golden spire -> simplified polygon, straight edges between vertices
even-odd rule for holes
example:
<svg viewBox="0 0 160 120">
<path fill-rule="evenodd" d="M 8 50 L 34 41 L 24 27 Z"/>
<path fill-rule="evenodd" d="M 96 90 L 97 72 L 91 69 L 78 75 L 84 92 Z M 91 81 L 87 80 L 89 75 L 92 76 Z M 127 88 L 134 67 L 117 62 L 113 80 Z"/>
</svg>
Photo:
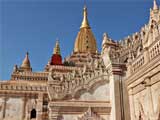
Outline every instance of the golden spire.
<svg viewBox="0 0 160 120">
<path fill-rule="evenodd" d="M 27 52 L 25 57 L 22 63 L 21 68 L 30 69 L 31 67 L 29 57 L 29 53 Z"/>
<path fill-rule="evenodd" d="M 56 43 L 53 54 L 57 54 L 60 55 L 60 49 L 58 40 L 57 39 Z"/>
<path fill-rule="evenodd" d="M 154 0 L 153 3 L 153 10 L 158 10 L 158 6 L 156 0 Z"/>
<path fill-rule="evenodd" d="M 81 53 L 96 53 L 97 49 L 96 38 L 95 40 L 94 34 L 93 34 L 91 29 L 89 25 L 89 23 L 87 17 L 87 8 L 85 4 L 83 11 L 84 10 L 83 12 L 84 16 L 81 27 L 79 28 L 81 28 L 76 38 L 74 48 L 74 52 Z"/>
<path fill-rule="evenodd" d="M 86 5 L 84 5 L 83 12 L 83 20 L 80 28 L 90 28 L 87 15 L 87 9 Z"/>
</svg>

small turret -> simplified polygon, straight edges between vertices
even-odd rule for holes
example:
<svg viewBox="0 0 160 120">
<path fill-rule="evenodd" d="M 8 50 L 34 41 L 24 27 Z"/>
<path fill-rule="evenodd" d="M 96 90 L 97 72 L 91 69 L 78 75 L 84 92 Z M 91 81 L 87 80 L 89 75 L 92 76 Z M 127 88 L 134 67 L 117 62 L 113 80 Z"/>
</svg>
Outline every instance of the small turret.
<svg viewBox="0 0 160 120">
<path fill-rule="evenodd" d="M 57 54 L 60 55 L 60 49 L 58 40 L 57 39 L 55 47 L 53 51 L 53 54 Z"/>
<path fill-rule="evenodd" d="M 60 51 L 60 48 L 58 40 L 57 39 L 56 44 L 54 48 L 53 53 L 51 60 L 50 65 L 62 65 L 62 59 Z"/>
<path fill-rule="evenodd" d="M 158 10 L 158 6 L 156 0 L 154 0 L 153 3 L 153 10 Z"/>
<path fill-rule="evenodd" d="M 13 68 L 13 73 L 16 73 L 18 70 L 18 66 L 16 64 Z"/>
<path fill-rule="evenodd" d="M 152 21 L 159 23 L 160 19 L 159 15 L 160 15 L 159 7 L 156 1 L 157 0 L 153 0 L 153 8 L 150 9 L 150 22 L 148 23 L 152 24 L 154 22 Z"/>
<path fill-rule="evenodd" d="M 106 50 L 109 51 L 111 47 L 112 48 L 114 49 L 116 45 L 116 43 L 110 38 L 109 37 L 107 33 L 105 33 L 103 34 L 102 47 L 102 53 L 106 51 Z"/>
<path fill-rule="evenodd" d="M 109 42 L 109 37 L 107 33 L 104 33 L 103 36 L 102 46 L 107 43 Z"/>
<path fill-rule="evenodd" d="M 25 57 L 23 61 L 21 67 L 20 65 L 20 70 L 23 71 L 32 71 L 32 70 L 29 58 L 29 53 L 27 52 Z"/>
</svg>

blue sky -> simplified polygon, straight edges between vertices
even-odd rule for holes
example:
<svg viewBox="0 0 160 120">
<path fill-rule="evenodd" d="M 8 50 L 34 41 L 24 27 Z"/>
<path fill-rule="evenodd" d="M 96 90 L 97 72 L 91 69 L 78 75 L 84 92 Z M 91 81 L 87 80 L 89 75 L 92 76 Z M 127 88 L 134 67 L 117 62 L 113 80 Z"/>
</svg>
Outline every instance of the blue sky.
<svg viewBox="0 0 160 120">
<path fill-rule="evenodd" d="M 3 0 L 5 1 L 0 0 L 0 80 L 9 80 L 14 64 L 21 65 L 22 61 L 24 58 L 26 52 L 29 51 L 31 64 L 34 71 L 42 71 L 50 58 L 52 54 L 53 48 L 55 44 L 56 39 L 58 38 L 60 42 L 61 52 L 63 58 L 71 54 L 72 50 L 73 50 L 74 42 L 80 27 L 82 19 L 82 13 L 84 2 L 84 0 Z M 152 6 L 152 0 L 86 0 L 88 11 L 89 22 L 97 41 L 99 52 L 101 49 L 102 36 L 104 32 L 107 32 L 111 38 L 115 40 L 119 40 L 135 32 L 139 31 L 142 26 L 148 22 L 149 15 L 149 11 Z"/>
</svg>

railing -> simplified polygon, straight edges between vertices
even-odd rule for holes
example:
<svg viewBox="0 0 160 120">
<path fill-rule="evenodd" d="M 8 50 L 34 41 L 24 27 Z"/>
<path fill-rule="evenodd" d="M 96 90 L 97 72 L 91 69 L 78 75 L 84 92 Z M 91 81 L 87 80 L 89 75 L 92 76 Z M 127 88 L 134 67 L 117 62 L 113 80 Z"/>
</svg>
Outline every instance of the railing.
<svg viewBox="0 0 160 120">
<path fill-rule="evenodd" d="M 41 73 L 36 72 L 21 72 L 17 73 L 13 73 L 11 79 L 12 80 L 43 80 L 47 81 L 48 79 L 48 73 L 46 72 L 42 72 L 44 73 L 40 72 Z"/>
<path fill-rule="evenodd" d="M 144 55 L 142 54 L 136 59 L 135 60 L 132 64 L 133 68 L 133 71 L 135 71 L 140 67 L 143 65 L 144 65 Z"/>
<path fill-rule="evenodd" d="M 134 60 L 133 61 L 131 65 L 133 67 L 131 67 L 133 72 L 134 72 L 140 69 L 140 67 L 144 65 L 154 59 L 160 55 L 160 36 L 158 36 L 154 42 L 146 49 L 144 49 L 140 55 Z"/>
<path fill-rule="evenodd" d="M 150 59 L 154 59 L 156 56 L 160 55 L 160 41 L 156 40 L 155 45 L 154 43 L 151 47 L 150 45 L 149 52 L 149 53 L 150 57 L 149 55 Z"/>
</svg>

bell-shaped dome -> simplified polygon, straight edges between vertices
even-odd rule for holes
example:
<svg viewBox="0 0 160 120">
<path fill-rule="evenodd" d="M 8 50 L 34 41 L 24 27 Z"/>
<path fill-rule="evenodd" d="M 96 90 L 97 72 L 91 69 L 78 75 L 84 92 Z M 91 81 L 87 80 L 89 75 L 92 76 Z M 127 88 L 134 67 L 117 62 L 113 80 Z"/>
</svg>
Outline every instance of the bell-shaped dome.
<svg viewBox="0 0 160 120">
<path fill-rule="evenodd" d="M 75 41 L 74 52 L 81 53 L 88 52 L 92 53 L 96 53 L 97 51 L 96 39 L 95 38 L 89 25 L 88 19 L 87 16 L 87 10 L 86 5 L 83 10 L 83 20 L 81 25 L 80 30 Z"/>
<path fill-rule="evenodd" d="M 31 66 L 29 58 L 29 53 L 27 52 L 25 57 L 23 61 L 21 66 L 20 67 L 21 70 L 26 70 L 30 71 L 32 69 Z"/>
</svg>

